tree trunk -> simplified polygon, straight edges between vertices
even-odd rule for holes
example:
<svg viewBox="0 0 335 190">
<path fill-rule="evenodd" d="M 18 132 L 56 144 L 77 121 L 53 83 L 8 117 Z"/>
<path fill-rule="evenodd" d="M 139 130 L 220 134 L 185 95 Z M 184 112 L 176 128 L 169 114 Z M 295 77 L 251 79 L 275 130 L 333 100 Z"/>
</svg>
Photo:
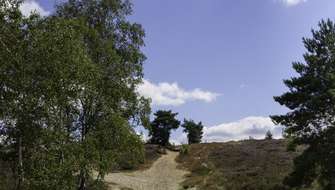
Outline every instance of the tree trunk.
<svg viewBox="0 0 335 190">
<path fill-rule="evenodd" d="M 82 170 L 80 173 L 79 185 L 78 190 L 86 190 L 86 176 L 84 172 Z"/>
<path fill-rule="evenodd" d="M 83 109 L 83 113 L 81 117 L 81 144 L 83 147 L 84 140 L 85 142 L 86 132 L 86 112 L 85 105 L 82 101 Z M 86 190 L 86 174 L 84 170 L 86 168 L 86 164 L 85 166 L 80 166 L 84 168 L 84 169 L 80 168 L 79 185 L 78 190 Z M 86 155 L 86 149 L 84 149 L 84 158 Z"/>
<path fill-rule="evenodd" d="M 22 187 L 24 180 L 24 176 L 23 163 L 22 146 L 22 137 L 21 135 L 18 139 L 18 177 L 17 190 L 21 190 L 22 188 Z"/>
</svg>

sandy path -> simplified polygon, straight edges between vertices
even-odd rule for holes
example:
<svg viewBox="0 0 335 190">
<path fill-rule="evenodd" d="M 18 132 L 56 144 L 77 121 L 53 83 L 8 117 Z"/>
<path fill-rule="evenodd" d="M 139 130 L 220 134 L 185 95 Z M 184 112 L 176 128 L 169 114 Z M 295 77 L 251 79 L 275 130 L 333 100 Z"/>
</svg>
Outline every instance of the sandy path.
<svg viewBox="0 0 335 190">
<path fill-rule="evenodd" d="M 134 190 L 179 190 L 179 185 L 183 180 L 184 175 L 188 172 L 178 169 L 177 168 L 177 164 L 175 159 L 179 153 L 168 151 L 166 155 L 164 155 L 155 162 L 149 170 L 131 172 L 127 173 L 114 173 L 110 174 L 105 177 L 105 181 L 110 184 L 119 184 L 117 185 L 111 185 L 111 189 L 114 190 L 121 189 L 121 187 L 125 188 L 130 188 Z"/>
</svg>

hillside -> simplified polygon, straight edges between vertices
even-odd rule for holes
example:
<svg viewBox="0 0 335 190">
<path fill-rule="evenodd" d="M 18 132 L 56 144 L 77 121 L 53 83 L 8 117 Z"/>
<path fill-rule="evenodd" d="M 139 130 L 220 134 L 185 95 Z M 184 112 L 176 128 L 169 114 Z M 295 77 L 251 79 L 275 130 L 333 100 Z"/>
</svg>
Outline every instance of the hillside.
<svg viewBox="0 0 335 190">
<path fill-rule="evenodd" d="M 220 143 L 214 143 L 196 144 L 189 146 L 187 154 L 179 154 L 176 160 L 179 164 L 178 168 L 190 173 L 186 174 L 184 180 L 180 185 L 185 189 L 210 190 L 282 190 L 286 189 L 281 183 L 283 179 L 290 171 L 292 167 L 294 157 L 301 153 L 301 148 L 296 152 L 290 152 L 286 151 L 287 142 L 284 140 L 249 140 L 245 141 Z M 132 180 L 136 188 L 132 187 L 134 189 L 141 189 L 141 187 L 165 185 L 160 183 L 178 184 L 180 181 L 173 180 L 174 174 L 168 175 L 174 171 L 175 164 L 169 160 L 164 160 L 170 157 L 160 154 L 159 146 L 146 144 L 145 147 L 145 162 L 139 166 L 135 166 L 132 170 L 124 171 L 126 173 L 118 173 L 107 176 L 106 181 L 109 184 L 117 184 L 127 186 L 127 180 Z M 0 176 L 5 176 L 10 169 L 0 163 L 1 168 L 7 170 L 1 170 L 6 172 L 0 172 Z M 6 181 L 0 181 L 0 186 L 4 186 Z M 170 168 L 165 165 L 171 165 Z M 165 175 L 170 177 L 162 177 Z M 160 176 L 155 178 L 156 175 Z"/>
<path fill-rule="evenodd" d="M 177 159 L 181 166 L 191 171 L 182 185 L 185 189 L 193 187 L 197 187 L 197 189 L 204 190 L 262 190 L 285 189 L 281 183 L 283 178 L 290 172 L 293 165 L 293 159 L 301 152 L 301 148 L 296 152 L 289 152 L 285 149 L 287 144 L 285 140 L 248 140 L 247 141 L 220 143 L 195 144 L 190 146 L 187 154 L 180 155 Z"/>
</svg>

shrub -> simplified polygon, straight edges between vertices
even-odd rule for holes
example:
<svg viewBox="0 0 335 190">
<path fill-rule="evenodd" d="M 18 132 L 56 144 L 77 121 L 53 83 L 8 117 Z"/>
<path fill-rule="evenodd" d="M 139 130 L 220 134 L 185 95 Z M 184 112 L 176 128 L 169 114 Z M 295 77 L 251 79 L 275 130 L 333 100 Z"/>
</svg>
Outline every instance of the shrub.
<svg viewBox="0 0 335 190">
<path fill-rule="evenodd" d="M 120 155 L 119 155 L 117 163 L 118 163 L 119 169 L 132 169 L 137 168 L 140 164 L 144 163 L 144 156 L 145 158 L 144 151 L 144 146 L 142 143 L 140 138 L 135 134 L 130 134 L 128 138 L 126 146 L 122 146 L 124 147 L 120 150 Z"/>
<path fill-rule="evenodd" d="M 189 152 L 189 145 L 185 144 L 184 144 L 182 145 L 181 146 L 180 153 L 185 155 L 186 154 L 190 153 Z"/>
</svg>

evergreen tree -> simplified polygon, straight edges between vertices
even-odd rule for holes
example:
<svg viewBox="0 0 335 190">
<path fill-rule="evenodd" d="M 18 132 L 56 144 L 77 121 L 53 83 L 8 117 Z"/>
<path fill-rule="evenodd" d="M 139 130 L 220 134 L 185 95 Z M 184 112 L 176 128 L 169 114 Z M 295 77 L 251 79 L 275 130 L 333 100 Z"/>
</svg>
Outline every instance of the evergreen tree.
<svg viewBox="0 0 335 190">
<path fill-rule="evenodd" d="M 283 82 L 290 90 L 279 97 L 275 97 L 275 101 L 289 108 L 291 111 L 284 115 L 272 116 L 272 119 L 278 124 L 286 126 L 285 130 L 286 136 L 292 139 L 294 145 L 308 145 L 304 153 L 295 160 L 294 165 L 294 170 L 290 176 L 284 182 L 291 187 L 305 187 L 309 186 L 316 181 L 322 186 L 322 189 L 335 189 L 335 143 L 334 139 L 335 135 L 334 119 L 335 115 L 335 26 L 332 21 L 328 20 L 319 22 L 319 30 L 312 30 L 313 38 L 304 38 L 303 41 L 307 51 L 304 55 L 305 63 L 299 62 L 293 63 L 293 67 L 299 75 Z"/>
<path fill-rule="evenodd" d="M 183 129 L 184 127 L 184 132 L 187 133 L 188 140 L 188 144 L 193 144 L 200 143 L 202 138 L 203 132 L 203 126 L 201 122 L 197 123 L 196 123 L 192 120 L 188 120 L 184 119 L 184 123 L 182 125 Z"/>
<path fill-rule="evenodd" d="M 155 119 L 151 122 L 151 126 L 149 129 L 149 135 L 151 136 L 150 143 L 157 144 L 164 146 L 167 146 L 169 143 L 170 134 L 172 129 L 176 129 L 179 127 L 180 123 L 175 117 L 176 117 L 178 113 L 173 113 L 171 110 L 169 111 L 158 110 L 154 115 L 155 115 Z"/>
</svg>

